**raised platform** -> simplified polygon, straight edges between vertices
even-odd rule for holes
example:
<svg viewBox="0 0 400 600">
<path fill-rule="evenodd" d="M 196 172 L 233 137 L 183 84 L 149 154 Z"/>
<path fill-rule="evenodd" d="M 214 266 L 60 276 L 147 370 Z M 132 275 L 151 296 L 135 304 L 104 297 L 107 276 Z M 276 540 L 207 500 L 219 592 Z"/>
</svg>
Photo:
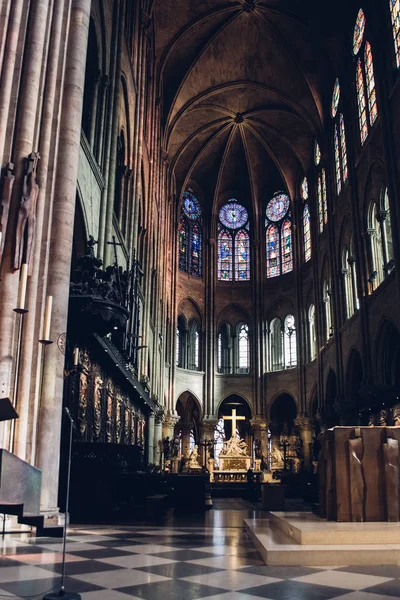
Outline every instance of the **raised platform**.
<svg viewBox="0 0 400 600">
<path fill-rule="evenodd" d="M 274 512 L 269 513 L 270 523 L 284 532 L 287 536 L 293 538 L 298 544 L 320 544 L 325 545 L 327 540 L 332 544 L 349 544 L 354 545 L 355 537 L 358 544 L 400 544 L 400 522 L 393 523 L 381 522 L 348 523 L 327 521 L 312 513 L 306 512 Z"/>
<path fill-rule="evenodd" d="M 244 524 L 245 528 L 267 565 L 310 566 L 367 565 L 393 564 L 400 565 L 400 523 L 342 523 L 330 522 L 320 519 L 312 513 L 293 513 L 273 512 L 268 514 L 270 519 L 245 519 Z"/>
</svg>

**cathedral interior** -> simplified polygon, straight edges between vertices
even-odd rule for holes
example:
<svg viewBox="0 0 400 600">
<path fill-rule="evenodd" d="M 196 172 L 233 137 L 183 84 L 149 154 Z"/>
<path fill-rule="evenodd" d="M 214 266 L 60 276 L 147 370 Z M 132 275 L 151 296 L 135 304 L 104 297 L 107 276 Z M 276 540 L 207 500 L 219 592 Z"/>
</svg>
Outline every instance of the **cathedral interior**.
<svg viewBox="0 0 400 600">
<path fill-rule="evenodd" d="M 128 504 L 142 486 L 142 494 L 158 494 L 161 474 L 177 475 L 199 469 L 221 485 L 229 479 L 245 482 L 247 467 L 301 490 L 315 486 L 322 435 L 333 427 L 390 429 L 400 425 L 400 215 L 400 120 L 396 107 L 400 92 L 400 0 L 318 2 L 314 0 L 1 0 L 0 5 L 0 269 L 0 441 L 1 455 L 42 477 L 37 510 L 51 524 L 64 512 L 71 426 L 71 522 L 110 519 L 117 506 L 120 518 L 133 519 Z M 240 477 L 223 475 L 227 439 L 249 460 Z M 0 513 L 11 497 L 0 466 Z M 121 465 L 131 473 L 129 480 L 121 478 Z"/>
</svg>

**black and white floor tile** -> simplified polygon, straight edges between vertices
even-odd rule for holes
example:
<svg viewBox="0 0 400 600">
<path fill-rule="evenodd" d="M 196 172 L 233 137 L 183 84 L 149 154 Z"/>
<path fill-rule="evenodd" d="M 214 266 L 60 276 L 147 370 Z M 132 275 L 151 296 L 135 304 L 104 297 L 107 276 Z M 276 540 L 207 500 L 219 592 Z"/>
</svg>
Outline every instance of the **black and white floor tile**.
<svg viewBox="0 0 400 600">
<path fill-rule="evenodd" d="M 334 600 L 400 600 L 400 566 L 389 565 L 362 567 L 352 566 L 319 568 L 266 566 L 241 528 L 219 527 L 114 527 L 71 528 L 67 547 L 66 590 L 81 593 L 82 600 Z M 44 593 L 59 586 L 61 570 L 62 544 L 60 540 L 33 538 L 23 534 L 7 536 L 0 542 L 0 599 L 28 599 L 41 598 Z"/>
</svg>

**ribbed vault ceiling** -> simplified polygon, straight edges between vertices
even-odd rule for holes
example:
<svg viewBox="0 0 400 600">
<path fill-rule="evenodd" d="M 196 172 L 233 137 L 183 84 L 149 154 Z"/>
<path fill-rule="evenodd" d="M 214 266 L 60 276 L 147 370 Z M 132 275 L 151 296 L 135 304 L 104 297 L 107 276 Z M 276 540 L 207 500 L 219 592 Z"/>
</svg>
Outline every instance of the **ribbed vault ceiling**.
<svg viewBox="0 0 400 600">
<path fill-rule="evenodd" d="M 252 200 L 253 210 L 257 212 L 258 199 L 278 186 L 286 185 L 292 197 L 299 177 L 309 167 L 314 139 L 319 137 L 323 128 L 327 88 L 333 84 L 334 72 L 326 54 L 318 44 L 317 24 L 309 20 L 310 12 L 303 5 L 314 4 L 313 0 L 303 2 L 278 0 L 247 2 L 243 0 L 158 0 L 155 10 L 157 30 L 156 47 L 159 67 L 164 133 L 164 143 L 176 182 L 176 189 L 179 194 L 190 179 L 196 181 L 208 199 L 210 208 L 221 195 L 232 190 Z"/>
</svg>

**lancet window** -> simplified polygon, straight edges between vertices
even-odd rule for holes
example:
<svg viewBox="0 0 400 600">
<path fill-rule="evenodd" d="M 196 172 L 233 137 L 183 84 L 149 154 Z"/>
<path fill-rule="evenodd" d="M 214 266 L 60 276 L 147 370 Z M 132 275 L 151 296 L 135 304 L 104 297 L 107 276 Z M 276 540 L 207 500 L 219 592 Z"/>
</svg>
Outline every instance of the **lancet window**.
<svg viewBox="0 0 400 600">
<path fill-rule="evenodd" d="M 223 281 L 248 281 L 250 278 L 250 249 L 249 226 L 249 218 L 248 213 L 245 207 L 238 203 L 236 199 L 232 199 L 222 207 L 219 212 L 218 231 L 218 280 Z"/>
<path fill-rule="evenodd" d="M 289 313 L 282 322 L 279 318 L 275 318 L 270 322 L 269 333 L 269 371 L 277 371 L 285 369 L 289 369 L 295 367 L 297 363 L 297 347 L 296 332 L 294 316 Z"/>
<path fill-rule="evenodd" d="M 348 320 L 351 317 L 359 307 L 357 288 L 357 278 L 356 265 L 352 241 L 350 247 L 344 246 L 342 253 L 342 271 L 345 306 L 345 315 Z"/>
<path fill-rule="evenodd" d="M 181 315 L 179 315 L 178 320 L 176 334 L 176 346 L 175 350 L 176 358 L 176 365 L 181 368 L 186 368 L 187 362 L 187 336 L 186 323 L 184 317 Z"/>
<path fill-rule="evenodd" d="M 382 192 L 379 202 L 373 202 L 370 206 L 368 220 L 367 238 L 369 242 L 369 267 L 370 271 L 368 279 L 370 286 L 370 291 L 372 291 L 380 285 L 387 275 L 391 273 L 394 267 L 392 231 L 388 192 L 386 186 Z"/>
<path fill-rule="evenodd" d="M 311 239 L 310 214 L 308 202 L 308 184 L 306 176 L 303 180 L 301 188 L 301 196 L 305 202 L 303 208 L 303 236 L 304 254 L 304 258 L 305 262 L 310 261 L 312 252 Z"/>
<path fill-rule="evenodd" d="M 389 0 L 392 28 L 394 44 L 394 48 L 397 68 L 400 67 L 400 0 Z"/>
<path fill-rule="evenodd" d="M 237 337 L 237 363 L 236 372 L 240 374 L 245 374 L 249 372 L 250 364 L 249 331 L 248 325 L 244 323 L 238 325 L 236 337 Z"/>
<path fill-rule="evenodd" d="M 316 333 L 315 310 L 315 304 L 310 304 L 308 311 L 308 318 L 309 340 L 309 357 L 310 361 L 314 360 L 317 355 L 317 344 Z"/>
<path fill-rule="evenodd" d="M 343 114 L 340 109 L 341 100 L 339 79 L 335 80 L 331 106 L 331 116 L 334 120 L 333 139 L 335 173 L 336 191 L 338 196 L 341 193 L 343 185 L 348 181 L 348 167 L 347 148 L 345 123 Z M 324 172 L 324 182 L 319 183 L 318 196 L 323 195 L 323 184 L 325 187 L 325 203 L 326 201 L 326 175 Z"/>
<path fill-rule="evenodd" d="M 290 208 L 290 200 L 287 194 L 283 192 L 276 192 L 268 204 L 266 210 L 266 219 L 265 223 L 266 229 L 266 249 L 267 271 L 267 277 L 275 277 L 289 272 L 293 270 L 293 251 L 292 228 Z"/>
<path fill-rule="evenodd" d="M 199 370 L 200 366 L 199 362 L 200 336 L 199 325 L 196 319 L 192 319 L 189 324 L 188 339 L 188 369 L 193 370 Z"/>
<path fill-rule="evenodd" d="M 324 306 L 325 326 L 325 338 L 327 342 L 332 338 L 333 334 L 333 318 L 332 295 L 331 286 L 329 280 L 324 278 L 323 285 L 323 302 Z"/>
<path fill-rule="evenodd" d="M 183 193 L 181 214 L 178 227 L 179 269 L 193 276 L 201 277 L 202 271 L 202 211 L 200 202 L 190 188 Z"/>
<path fill-rule="evenodd" d="M 371 46 L 365 35 L 366 25 L 366 19 L 363 11 L 360 7 L 357 17 L 353 37 L 353 52 L 356 62 L 356 86 L 358 113 L 361 144 L 365 142 L 370 128 L 375 122 L 378 115 L 373 59 Z"/>
</svg>

